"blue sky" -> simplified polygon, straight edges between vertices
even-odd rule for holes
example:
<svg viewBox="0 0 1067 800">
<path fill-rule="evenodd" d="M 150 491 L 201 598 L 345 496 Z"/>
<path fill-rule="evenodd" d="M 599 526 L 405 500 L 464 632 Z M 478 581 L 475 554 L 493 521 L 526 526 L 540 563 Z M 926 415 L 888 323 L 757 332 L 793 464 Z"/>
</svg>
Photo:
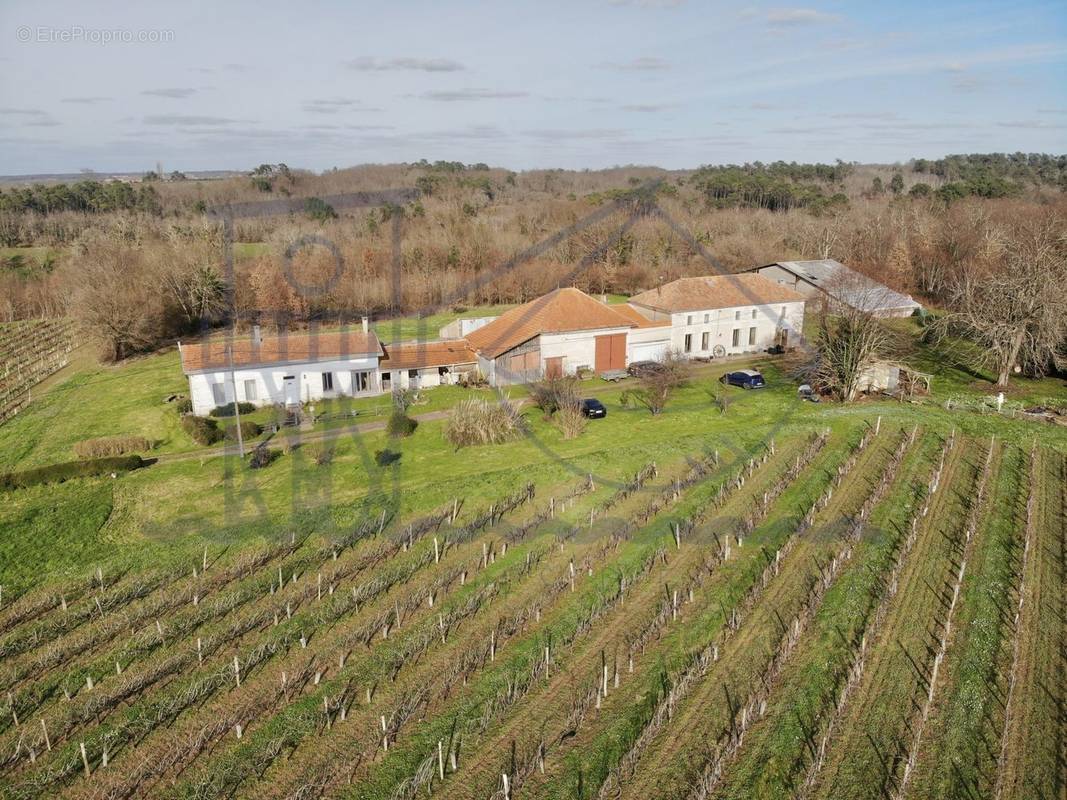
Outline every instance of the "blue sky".
<svg viewBox="0 0 1067 800">
<path fill-rule="evenodd" d="M 1067 152 L 1067 4 L 1060 2 L 980 3 L 928 2 L 737 5 L 693 0 L 600 0 L 565 2 L 229 2 L 83 2 L 2 0 L 0 15 L 0 174 L 145 170 L 162 161 L 164 169 L 246 169 L 266 160 L 318 170 L 361 163 L 446 159 L 511 167 L 600 167 L 637 162 L 673 168 L 753 160 L 892 161 L 978 151 Z"/>
</svg>

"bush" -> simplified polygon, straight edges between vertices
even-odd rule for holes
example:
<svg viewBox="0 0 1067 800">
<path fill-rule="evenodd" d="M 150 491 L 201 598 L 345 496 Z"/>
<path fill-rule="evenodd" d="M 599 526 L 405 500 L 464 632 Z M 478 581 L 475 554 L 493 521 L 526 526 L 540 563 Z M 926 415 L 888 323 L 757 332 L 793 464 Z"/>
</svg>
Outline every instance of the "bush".
<svg viewBox="0 0 1067 800">
<path fill-rule="evenodd" d="M 258 437 L 262 432 L 262 426 L 250 420 L 242 420 L 240 424 L 240 429 L 242 440 L 247 442 Z M 237 441 L 237 430 L 238 426 L 233 424 L 227 424 L 224 430 L 224 437 L 226 441 L 234 442 Z"/>
<path fill-rule="evenodd" d="M 327 443 L 317 445 L 313 446 L 308 449 L 308 455 L 318 466 L 326 466 L 332 462 L 334 454 L 334 450 L 333 446 Z"/>
<path fill-rule="evenodd" d="M 560 377 L 535 382 L 529 386 L 530 397 L 536 406 L 541 409 L 546 420 L 561 409 L 570 406 L 577 406 L 580 399 L 577 379 L 569 377 Z"/>
<path fill-rule="evenodd" d="M 375 461 L 378 466 L 383 467 L 389 466 L 399 461 L 402 455 L 401 453 L 387 449 L 375 451 Z"/>
<path fill-rule="evenodd" d="M 256 447 L 252 452 L 249 458 L 249 467 L 252 469 L 259 469 L 267 467 L 276 459 L 279 454 L 278 450 L 269 449 L 263 444 Z"/>
<path fill-rule="evenodd" d="M 472 398 L 462 402 L 453 408 L 445 427 L 445 437 L 457 448 L 478 444 L 501 443 L 515 438 L 527 429 L 525 421 L 507 399 L 500 404 Z"/>
<path fill-rule="evenodd" d="M 181 423 L 183 430 L 197 443 L 203 446 L 207 446 L 219 442 L 223 437 L 223 433 L 214 419 L 189 415 L 182 418 Z"/>
<path fill-rule="evenodd" d="M 409 436 L 417 429 L 418 421 L 399 411 L 394 411 L 387 423 L 387 433 L 394 438 L 403 438 Z"/>
<path fill-rule="evenodd" d="M 145 452 L 151 449 L 151 444 L 145 437 L 137 436 L 116 436 L 90 439 L 75 443 L 73 450 L 76 456 L 83 459 L 99 458 L 120 456 L 138 452 Z"/>
<path fill-rule="evenodd" d="M 576 401 L 560 407 L 553 416 L 553 422 L 561 432 L 564 439 L 572 439 L 583 433 L 588 423 L 588 419 L 583 414 L 579 403 Z"/>
<path fill-rule="evenodd" d="M 138 455 L 121 456 L 60 463 L 41 467 L 23 472 L 0 474 L 0 489 L 11 490 L 38 485 L 58 483 L 74 478 L 95 476 L 130 471 L 144 466 L 146 462 Z"/>
<path fill-rule="evenodd" d="M 237 402 L 235 411 L 234 403 L 230 403 L 218 406 L 211 410 L 210 417 L 223 418 L 234 416 L 238 411 L 242 414 L 252 413 L 256 408 L 254 404 L 247 402 Z"/>
<path fill-rule="evenodd" d="M 183 415 L 192 413 L 192 402 L 190 397 L 182 397 L 175 402 L 175 407 L 178 414 Z"/>
</svg>

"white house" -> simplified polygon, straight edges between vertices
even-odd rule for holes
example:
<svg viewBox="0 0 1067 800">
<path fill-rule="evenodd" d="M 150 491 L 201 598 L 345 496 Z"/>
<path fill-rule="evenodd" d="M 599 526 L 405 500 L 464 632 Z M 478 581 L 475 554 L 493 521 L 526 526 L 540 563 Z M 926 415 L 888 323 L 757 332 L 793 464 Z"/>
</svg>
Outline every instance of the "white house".
<svg viewBox="0 0 1067 800">
<path fill-rule="evenodd" d="M 838 303 L 883 317 L 907 317 L 921 309 L 921 305 L 908 295 L 897 292 L 865 275 L 855 271 L 832 259 L 823 259 L 810 261 L 784 261 L 753 268 L 751 272 L 765 277 L 779 284 L 793 289 L 806 297 L 825 296 L 833 303 Z"/>
<path fill-rule="evenodd" d="M 803 329 L 805 298 L 795 291 L 756 274 L 744 274 L 682 278 L 630 298 L 628 303 L 650 319 L 669 324 L 669 347 L 677 353 L 692 357 L 716 357 L 762 351 L 774 345 L 790 347 L 799 339 Z"/>
<path fill-rule="evenodd" d="M 193 414 L 204 415 L 217 406 L 237 401 L 258 405 L 297 405 L 310 401 L 340 396 L 370 396 L 381 392 L 379 364 L 384 349 L 365 321 L 362 330 L 286 333 L 264 337 L 235 338 L 225 332 L 215 333 L 195 342 L 179 344 L 183 370 L 188 377 Z"/>
</svg>

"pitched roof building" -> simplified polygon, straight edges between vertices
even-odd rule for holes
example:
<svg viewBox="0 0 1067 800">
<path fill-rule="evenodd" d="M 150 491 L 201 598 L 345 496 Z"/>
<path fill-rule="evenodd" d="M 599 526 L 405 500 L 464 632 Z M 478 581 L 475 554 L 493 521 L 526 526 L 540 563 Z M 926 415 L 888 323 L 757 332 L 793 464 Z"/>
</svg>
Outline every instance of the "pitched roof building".
<svg viewBox="0 0 1067 800">
<path fill-rule="evenodd" d="M 805 299 L 795 291 L 757 274 L 742 273 L 733 275 L 690 277 L 674 280 L 660 287 L 643 292 L 630 298 L 630 304 L 670 313 L 678 312 L 765 305 L 801 301 Z"/>
<path fill-rule="evenodd" d="M 884 317 L 908 317 L 922 307 L 909 295 L 897 292 L 867 276 L 849 268 L 832 258 L 807 261 L 784 261 L 753 268 L 749 273 L 761 275 L 779 284 L 794 289 L 808 297 L 819 293 L 838 303 Z"/>
</svg>

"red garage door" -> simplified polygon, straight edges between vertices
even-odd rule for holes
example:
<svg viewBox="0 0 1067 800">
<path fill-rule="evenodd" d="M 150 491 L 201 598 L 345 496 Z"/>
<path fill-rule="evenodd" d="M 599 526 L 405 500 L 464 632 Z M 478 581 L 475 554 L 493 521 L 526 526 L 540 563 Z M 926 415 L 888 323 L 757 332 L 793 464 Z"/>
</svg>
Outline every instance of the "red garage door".
<svg viewBox="0 0 1067 800">
<path fill-rule="evenodd" d="M 611 370 L 620 370 L 625 368 L 626 334 L 619 334 L 599 336 L 595 337 L 595 371 L 599 373 Z"/>
</svg>

